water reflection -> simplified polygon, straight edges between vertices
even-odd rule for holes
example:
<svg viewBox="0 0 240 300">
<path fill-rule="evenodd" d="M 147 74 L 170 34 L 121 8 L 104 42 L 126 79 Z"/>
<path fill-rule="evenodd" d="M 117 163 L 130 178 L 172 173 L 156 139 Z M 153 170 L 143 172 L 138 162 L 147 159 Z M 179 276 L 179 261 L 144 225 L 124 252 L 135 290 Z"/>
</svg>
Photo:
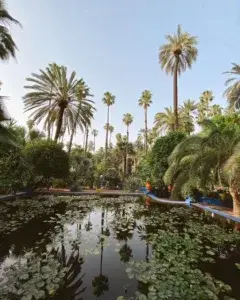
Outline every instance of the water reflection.
<svg viewBox="0 0 240 300">
<path fill-rule="evenodd" d="M 103 249 L 104 236 L 103 238 L 104 232 L 104 221 L 105 213 L 106 212 L 102 211 L 101 218 L 101 234 L 99 238 L 99 242 L 101 246 L 100 263 L 100 268 L 99 275 L 95 277 L 94 278 L 92 282 L 93 290 L 93 295 L 95 295 L 98 297 L 104 294 L 104 291 L 108 291 L 109 290 L 109 286 L 108 277 L 103 274 L 103 255 L 104 247 Z"/>
</svg>

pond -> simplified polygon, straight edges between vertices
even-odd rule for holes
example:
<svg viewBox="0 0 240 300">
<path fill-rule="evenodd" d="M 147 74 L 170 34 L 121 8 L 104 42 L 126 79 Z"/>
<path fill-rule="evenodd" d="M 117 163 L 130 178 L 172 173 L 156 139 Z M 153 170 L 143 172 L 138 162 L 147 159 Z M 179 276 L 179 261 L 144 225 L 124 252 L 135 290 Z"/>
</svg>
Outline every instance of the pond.
<svg viewBox="0 0 240 300">
<path fill-rule="evenodd" d="M 67 197 L 40 196 L 33 199 L 0 202 L 0 299 L 19 300 L 49 299 L 56 300 L 99 299 L 138 299 L 142 300 L 173 299 L 240 299 L 240 235 L 231 223 L 218 220 L 206 214 L 187 208 L 155 204 L 138 197 L 111 197 L 89 196 Z"/>
</svg>

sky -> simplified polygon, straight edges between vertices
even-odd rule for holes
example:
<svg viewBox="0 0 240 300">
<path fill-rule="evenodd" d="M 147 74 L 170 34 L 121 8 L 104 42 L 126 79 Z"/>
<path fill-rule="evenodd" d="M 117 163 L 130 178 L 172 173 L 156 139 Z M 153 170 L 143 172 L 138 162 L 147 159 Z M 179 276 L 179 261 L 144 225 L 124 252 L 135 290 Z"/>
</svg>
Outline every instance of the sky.
<svg viewBox="0 0 240 300">
<path fill-rule="evenodd" d="M 104 145 L 105 134 L 103 127 L 106 122 L 106 113 L 107 109 L 102 102 L 104 92 L 109 91 L 116 96 L 116 102 L 111 108 L 110 122 L 115 128 L 114 134 L 119 133 L 125 133 L 125 128 L 122 122 L 123 113 L 131 113 L 134 117 L 134 121 L 130 128 L 130 139 L 134 141 L 139 130 L 144 127 L 144 116 L 143 109 L 138 106 L 138 100 L 145 89 L 151 90 L 153 94 L 153 103 L 149 110 L 149 126 L 153 125 L 154 115 L 172 104 L 172 77 L 166 75 L 160 67 L 158 60 L 159 47 L 165 43 L 165 35 L 176 31 L 177 25 L 181 24 L 183 29 L 198 37 L 199 57 L 191 69 L 182 74 L 179 80 L 179 104 L 189 98 L 197 100 L 204 90 L 212 90 L 215 96 L 214 102 L 226 107 L 226 101 L 223 97 L 224 83 L 227 77 L 221 73 L 231 69 L 231 62 L 240 63 L 240 0 L 219 1 L 215 0 L 181 0 L 162 1 L 157 0 L 20 0 L 6 0 L 7 6 L 10 13 L 23 24 L 22 29 L 14 25 L 11 29 L 12 35 L 18 46 L 17 59 L 6 62 L 1 62 L 0 71 L 0 79 L 3 83 L 1 94 L 10 97 L 6 102 L 9 114 L 17 120 L 19 125 L 25 125 L 29 116 L 24 112 L 24 107 L 22 99 L 25 93 L 24 86 L 26 77 L 53 62 L 67 66 L 69 72 L 73 71 L 89 85 L 93 94 L 97 110 L 92 127 L 99 130 L 99 135 L 96 140 L 97 147 Z M 75 138 L 75 143 L 82 143 L 82 134 L 79 130 Z"/>
</svg>

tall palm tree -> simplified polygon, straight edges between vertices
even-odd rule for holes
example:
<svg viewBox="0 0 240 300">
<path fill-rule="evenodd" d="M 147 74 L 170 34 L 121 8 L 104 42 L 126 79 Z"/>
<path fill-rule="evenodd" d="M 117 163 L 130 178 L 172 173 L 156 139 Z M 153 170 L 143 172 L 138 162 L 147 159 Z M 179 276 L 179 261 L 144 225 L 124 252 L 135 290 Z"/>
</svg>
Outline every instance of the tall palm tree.
<svg viewBox="0 0 240 300">
<path fill-rule="evenodd" d="M 107 155 L 108 147 L 108 142 L 109 126 L 109 112 L 110 106 L 112 106 L 115 102 L 115 96 L 109 92 L 105 92 L 104 95 L 103 100 L 102 98 L 103 103 L 107 105 L 107 124 L 106 133 L 105 150 L 105 155 Z"/>
<path fill-rule="evenodd" d="M 148 131 L 147 114 L 148 108 L 152 103 L 152 95 L 151 91 L 147 90 L 144 90 L 142 93 L 141 97 L 138 102 L 140 106 L 144 108 L 145 124 L 145 151 L 147 154 L 148 146 L 148 142 L 147 144 L 148 138 Z"/>
<path fill-rule="evenodd" d="M 182 26 L 178 25 L 177 32 L 172 35 L 166 35 L 167 44 L 160 47 L 159 54 L 159 61 L 161 68 L 166 70 L 166 73 L 173 75 L 173 103 L 175 119 L 175 130 L 178 130 L 178 125 L 179 127 L 178 120 L 178 76 L 188 68 L 191 68 L 192 64 L 197 59 L 198 51 L 196 47 L 197 43 L 197 37 L 191 35 L 187 32 L 183 32 L 181 27 Z"/>
<path fill-rule="evenodd" d="M 48 113 L 50 109 L 57 114 L 55 137 L 55 141 L 58 141 L 63 124 L 65 123 L 69 131 L 70 131 L 78 113 L 78 106 L 79 102 L 76 96 L 76 89 L 82 81 L 76 78 L 76 73 L 73 72 L 68 76 L 66 67 L 62 66 L 57 66 L 55 70 L 57 74 L 52 74 L 51 69 L 49 73 L 40 69 L 40 74 L 33 73 L 27 80 L 30 84 L 25 86 L 26 90 L 30 90 L 23 98 L 26 112 L 32 111 L 31 116 L 33 120 L 39 123 L 49 117 Z M 51 99 L 51 105 L 49 108 L 49 99 Z"/>
<path fill-rule="evenodd" d="M 212 186 L 219 186 L 228 185 L 230 193 L 233 199 L 234 213 L 240 216 L 240 191 L 239 187 L 240 171 L 240 135 L 239 128 L 236 126 L 230 128 L 226 126 L 222 128 L 216 125 L 211 120 L 206 120 L 202 122 L 203 132 L 189 137 L 183 140 L 174 150 L 170 156 L 169 161 L 169 168 L 165 174 L 164 179 L 166 184 L 173 184 L 172 197 L 175 198 L 187 188 L 200 189 L 207 191 L 212 190 Z"/>
<path fill-rule="evenodd" d="M 94 154 L 96 150 L 96 138 L 98 135 L 98 130 L 97 129 L 93 129 L 92 132 L 93 137 L 94 149 Z"/>
<path fill-rule="evenodd" d="M 7 60 L 11 57 L 15 58 L 16 56 L 16 52 L 17 48 L 16 44 L 13 39 L 8 28 L 4 25 L 9 25 L 12 23 L 22 26 L 21 25 L 18 21 L 11 16 L 7 10 L 5 5 L 5 1 L 1 0 L 0 1 L 0 51 L 0 58 L 5 61 Z"/>
<path fill-rule="evenodd" d="M 109 126 L 109 134 L 110 132 L 109 141 L 109 145 L 112 145 L 112 134 L 114 131 L 114 126 L 110 125 Z"/>
<path fill-rule="evenodd" d="M 95 109 L 93 105 L 94 102 L 89 98 L 93 96 L 90 93 L 90 89 L 85 83 L 82 79 L 76 89 L 76 97 L 78 101 L 79 101 L 78 106 L 76 117 L 72 126 L 69 144 L 69 147 L 68 152 L 70 153 L 71 151 L 73 139 L 74 135 L 76 134 L 77 126 L 79 126 L 82 131 L 84 127 L 89 127 L 93 118 L 93 112 Z"/>
<path fill-rule="evenodd" d="M 232 63 L 232 68 L 231 70 L 224 73 L 225 74 L 229 74 L 234 77 L 230 77 L 225 83 L 225 84 L 227 87 L 226 91 L 225 89 L 224 95 L 227 99 L 230 107 L 233 106 L 237 107 L 235 108 L 240 108 L 240 65 L 235 63 Z"/>
<path fill-rule="evenodd" d="M 210 105 L 211 103 L 214 99 L 213 92 L 209 90 L 206 90 L 200 95 L 198 107 L 198 121 L 201 122 L 205 119 L 210 118 L 211 113 L 210 112 Z"/>
<path fill-rule="evenodd" d="M 126 125 L 127 131 L 127 142 L 129 142 L 129 126 L 132 124 L 133 120 L 133 116 L 129 113 L 127 113 L 123 115 L 123 119 L 122 120 L 125 125 Z"/>
</svg>

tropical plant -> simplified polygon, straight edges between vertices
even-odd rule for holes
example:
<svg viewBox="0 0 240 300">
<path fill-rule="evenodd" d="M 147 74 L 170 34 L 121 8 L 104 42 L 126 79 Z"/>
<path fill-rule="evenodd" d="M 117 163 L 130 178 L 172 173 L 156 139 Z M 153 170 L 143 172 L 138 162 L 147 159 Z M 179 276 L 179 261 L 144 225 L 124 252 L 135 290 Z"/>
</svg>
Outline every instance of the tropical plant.
<svg viewBox="0 0 240 300">
<path fill-rule="evenodd" d="M 23 98 L 26 112 L 31 111 L 31 118 L 38 123 L 44 120 L 48 123 L 50 118 L 49 113 L 49 109 L 56 117 L 56 121 L 55 142 L 59 139 L 62 127 L 68 128 L 69 133 L 73 126 L 73 125 L 78 115 L 78 106 L 79 102 L 76 95 L 76 90 L 83 81 L 76 79 L 76 73 L 72 72 L 68 77 L 67 67 L 55 65 L 53 70 L 48 67 L 46 71 L 40 70 L 38 75 L 37 73 L 32 73 L 31 77 L 25 79 L 31 84 L 24 87 L 28 90 L 30 90 Z M 79 119 L 77 123 L 81 123 Z"/>
<path fill-rule="evenodd" d="M 94 102 L 89 99 L 93 96 L 90 93 L 90 89 L 85 83 L 81 78 L 81 80 L 79 84 L 76 89 L 76 97 L 79 102 L 78 105 L 77 113 L 76 118 L 74 121 L 71 131 L 70 139 L 68 152 L 70 153 L 71 151 L 72 143 L 74 134 L 76 134 L 76 131 L 78 125 L 83 132 L 83 128 L 87 128 L 91 125 L 91 121 L 93 117 L 93 112 L 95 109 L 93 105 Z"/>
<path fill-rule="evenodd" d="M 210 109 L 210 117 L 215 117 L 213 116 L 221 115 L 222 113 L 222 109 L 220 105 L 216 104 L 215 104 L 211 106 Z"/>
<path fill-rule="evenodd" d="M 96 138 L 98 135 L 98 130 L 97 129 L 93 129 L 92 132 L 93 137 L 94 149 L 94 154 L 96 150 Z"/>
<path fill-rule="evenodd" d="M 201 122 L 205 119 L 207 119 L 211 117 L 211 111 L 210 104 L 213 100 L 214 99 L 213 92 L 209 90 L 206 90 L 200 95 L 198 107 L 198 121 Z"/>
<path fill-rule="evenodd" d="M 232 63 L 232 68 L 231 70 L 224 73 L 234 77 L 230 77 L 225 83 L 225 84 L 227 87 L 227 88 L 224 93 L 224 95 L 227 99 L 230 107 L 233 107 L 240 108 L 240 65 L 235 63 Z"/>
<path fill-rule="evenodd" d="M 173 132 L 175 127 L 175 115 L 173 111 L 171 106 L 168 108 L 164 108 L 165 112 L 161 112 L 156 114 L 155 116 L 154 123 L 154 130 L 155 130 L 157 134 L 163 134 L 171 132 Z M 194 125 L 192 116 L 187 114 L 186 113 L 183 109 L 180 109 L 178 117 L 178 130 L 184 132 L 192 132 L 194 129 Z"/>
<path fill-rule="evenodd" d="M 109 139 L 109 144 L 112 148 L 112 134 L 114 131 L 114 126 L 110 125 L 109 126 L 109 134 L 110 132 Z"/>
<path fill-rule="evenodd" d="M 105 91 L 104 96 L 102 100 L 105 105 L 107 105 L 107 124 L 106 133 L 105 150 L 105 155 L 107 154 L 108 150 L 108 142 L 109 126 L 109 114 L 110 106 L 112 106 L 115 102 L 115 96 L 109 92 L 106 92 Z"/>
<path fill-rule="evenodd" d="M 8 97 L 2 96 L 0 96 L 0 143 L 2 144 L 6 143 L 8 144 L 17 145 L 17 143 L 16 138 L 11 129 L 11 124 L 9 124 L 10 119 L 7 114 L 6 109 L 3 101 Z M 2 84 L 0 81 L 0 88 Z M 0 1 L 0 5 L 1 7 L 1 3 Z M 1 53 L 1 48 L 0 51 Z M 1 31 L 1 27 L 0 29 Z"/>
<path fill-rule="evenodd" d="M 214 186 L 229 186 L 229 190 L 233 199 L 233 206 L 235 215 L 240 215 L 240 200 L 238 175 L 239 167 L 240 132 L 238 128 L 219 127 L 211 121 L 206 121 L 202 123 L 203 131 L 196 135 L 187 138 L 178 145 L 176 146 L 169 159 L 169 167 L 164 177 L 165 183 L 168 184 L 173 184 L 172 195 L 173 198 L 177 198 L 181 194 L 185 196 L 190 193 L 195 188 L 205 191 L 212 190 Z"/>
<path fill-rule="evenodd" d="M 189 100 L 184 101 L 182 106 L 180 106 L 179 112 L 181 117 L 183 120 L 183 131 L 189 134 L 190 135 L 194 130 L 194 116 L 196 113 L 196 112 L 198 105 L 194 102 L 196 101 L 192 100 L 188 99 Z"/>
<path fill-rule="evenodd" d="M 16 52 L 17 48 L 16 44 L 13 39 L 9 30 L 6 26 L 6 25 L 10 25 L 12 23 L 17 24 L 15 25 L 22 25 L 15 19 L 11 16 L 7 10 L 6 5 L 4 0 L 0 0 L 0 13 L 1 11 L 0 18 L 0 34 L 1 38 L 0 47 L 0 58 L 5 61 L 9 59 L 11 57 L 15 58 L 16 56 Z"/>
<path fill-rule="evenodd" d="M 197 37 L 191 35 L 187 32 L 182 32 L 182 28 L 178 24 L 177 33 L 170 35 L 166 35 L 167 44 L 162 46 L 159 51 L 159 61 L 161 68 L 166 70 L 166 73 L 174 76 L 173 83 L 173 102 L 175 121 L 175 130 L 178 130 L 179 123 L 178 120 L 178 76 L 188 68 L 191 68 L 192 64 L 197 60 L 198 51 L 196 47 L 197 43 Z"/>
<path fill-rule="evenodd" d="M 122 120 L 125 125 L 127 129 L 127 142 L 129 142 L 129 126 L 132 124 L 133 120 L 133 116 L 129 113 L 127 113 L 123 115 L 123 119 Z"/>
<path fill-rule="evenodd" d="M 143 107 L 144 111 L 145 125 L 145 151 L 147 154 L 148 146 L 148 120 L 147 118 L 148 108 L 152 103 L 152 95 L 151 91 L 147 90 L 144 90 L 138 102 L 139 104 L 139 106 Z"/>
</svg>

